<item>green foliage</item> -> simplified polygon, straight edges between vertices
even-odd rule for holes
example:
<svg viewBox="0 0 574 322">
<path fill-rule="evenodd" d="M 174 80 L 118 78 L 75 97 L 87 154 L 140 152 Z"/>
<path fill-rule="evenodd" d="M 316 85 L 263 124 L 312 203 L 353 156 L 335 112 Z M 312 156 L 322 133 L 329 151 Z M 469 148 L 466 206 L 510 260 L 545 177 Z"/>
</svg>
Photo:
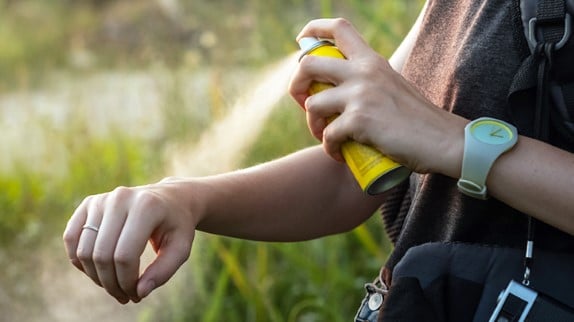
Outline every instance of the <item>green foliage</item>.
<svg viewBox="0 0 574 322">
<path fill-rule="evenodd" d="M 17 171 L 11 174 L 0 174 L 0 245 L 4 245 L 8 244 L 32 222 L 36 216 L 36 210 L 41 203 L 45 200 L 45 188 L 42 183 L 40 178 L 36 177 L 24 171 Z"/>
<path fill-rule="evenodd" d="M 7 247 L 15 244 L 32 242 L 46 236 L 40 236 L 39 226 L 46 232 L 61 230 L 62 226 L 72 213 L 73 209 L 85 196 L 110 190 L 119 185 L 136 185 L 145 183 L 157 176 L 160 160 L 152 146 L 124 137 L 93 138 L 85 137 L 70 136 L 71 141 L 68 151 L 69 159 L 67 167 L 69 173 L 63 178 L 55 178 L 22 169 L 12 173 L 0 173 L 0 245 Z"/>
<path fill-rule="evenodd" d="M 240 1 L 175 1 L 180 5 L 172 10 L 159 6 L 156 0 L 122 1 L 17 0 L 0 5 L 0 92 L 16 88 L 27 88 L 41 83 L 43 74 L 56 68 L 89 69 L 119 66 L 137 68 L 151 64 L 156 64 L 200 66 L 204 65 L 235 66 L 239 64 L 262 65 L 297 49 L 294 39 L 301 27 L 309 20 L 322 17 L 345 17 L 353 22 L 373 47 L 385 55 L 389 55 L 406 32 L 422 4 L 422 0 L 386 1 L 372 1 L 350 0 L 338 2 L 327 0 L 316 2 L 296 0 L 252 0 L 247 3 Z"/>
<path fill-rule="evenodd" d="M 55 66 L 61 66 L 66 61 L 67 42 L 69 38 L 70 24 L 74 23 L 74 16 L 70 19 L 63 18 L 67 15 L 63 6 L 53 1 L 25 1 L 9 2 L 11 3 L 0 10 L 0 55 L 0 91 L 9 89 L 35 86 L 45 72 Z"/>
<path fill-rule="evenodd" d="M 347 321 L 354 313 L 363 295 L 363 284 L 373 278 L 384 259 L 384 253 L 379 249 L 375 255 L 365 251 L 365 245 L 355 232 L 302 243 L 270 243 L 250 242 L 202 234 L 197 237 L 190 262 L 182 268 L 187 270 L 186 278 L 173 283 L 184 286 L 174 289 L 176 301 L 170 305 L 163 302 L 159 308 L 140 321 L 262 321 L 290 322 L 295 321 Z M 383 239 L 378 218 L 374 218 L 362 227 L 369 227 L 361 232 L 380 243 Z M 185 287 L 192 285 L 193 289 Z"/>
<path fill-rule="evenodd" d="M 252 165 L 270 160 L 287 154 L 302 148 L 320 143 L 308 132 L 304 111 L 296 105 L 292 99 L 286 98 L 279 103 L 271 117 L 264 127 L 260 136 L 250 149 L 243 162 L 244 166 Z"/>
</svg>

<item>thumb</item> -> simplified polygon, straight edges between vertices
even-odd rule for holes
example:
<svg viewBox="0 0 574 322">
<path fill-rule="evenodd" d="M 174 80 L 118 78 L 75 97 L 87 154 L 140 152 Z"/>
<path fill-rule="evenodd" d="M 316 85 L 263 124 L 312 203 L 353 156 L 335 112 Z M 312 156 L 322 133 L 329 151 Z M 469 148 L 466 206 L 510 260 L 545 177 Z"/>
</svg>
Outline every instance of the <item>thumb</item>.
<svg viewBox="0 0 574 322">
<path fill-rule="evenodd" d="M 183 238 L 178 239 L 174 238 L 173 239 L 164 241 L 157 251 L 157 256 L 144 271 L 137 284 L 137 294 L 139 298 L 144 298 L 150 294 L 153 290 L 167 282 L 175 273 L 180 266 L 188 259 L 191 249 L 191 241 Z"/>
</svg>

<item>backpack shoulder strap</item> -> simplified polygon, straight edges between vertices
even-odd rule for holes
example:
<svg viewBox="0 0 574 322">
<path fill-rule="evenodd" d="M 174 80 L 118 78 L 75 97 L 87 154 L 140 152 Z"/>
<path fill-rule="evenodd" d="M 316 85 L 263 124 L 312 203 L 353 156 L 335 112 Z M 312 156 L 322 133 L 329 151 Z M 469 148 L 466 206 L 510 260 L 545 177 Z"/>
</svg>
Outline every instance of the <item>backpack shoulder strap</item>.
<svg viewBox="0 0 574 322">
<path fill-rule="evenodd" d="M 574 67 L 572 60 L 574 56 L 574 0 L 520 0 L 519 8 L 522 27 L 522 32 L 530 50 L 530 55 L 525 58 L 515 76 L 509 91 L 509 103 L 510 115 L 522 134 L 544 140 L 560 147 L 574 152 Z"/>
</svg>

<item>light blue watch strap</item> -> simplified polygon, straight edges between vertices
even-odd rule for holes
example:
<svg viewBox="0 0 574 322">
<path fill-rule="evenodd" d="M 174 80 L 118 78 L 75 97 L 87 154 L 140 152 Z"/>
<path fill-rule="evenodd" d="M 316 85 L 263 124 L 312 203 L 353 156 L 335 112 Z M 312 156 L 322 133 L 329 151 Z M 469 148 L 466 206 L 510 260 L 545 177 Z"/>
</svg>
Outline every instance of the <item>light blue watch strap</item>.
<svg viewBox="0 0 574 322">
<path fill-rule="evenodd" d="M 492 166 L 499 156 L 507 151 L 515 145 L 517 141 L 517 132 L 515 127 L 503 121 L 491 118 L 483 117 L 470 122 L 465 128 L 465 141 L 461 177 L 457 183 L 458 189 L 465 194 L 478 199 L 484 200 L 488 198 L 487 192 L 486 181 L 489 173 Z"/>
</svg>

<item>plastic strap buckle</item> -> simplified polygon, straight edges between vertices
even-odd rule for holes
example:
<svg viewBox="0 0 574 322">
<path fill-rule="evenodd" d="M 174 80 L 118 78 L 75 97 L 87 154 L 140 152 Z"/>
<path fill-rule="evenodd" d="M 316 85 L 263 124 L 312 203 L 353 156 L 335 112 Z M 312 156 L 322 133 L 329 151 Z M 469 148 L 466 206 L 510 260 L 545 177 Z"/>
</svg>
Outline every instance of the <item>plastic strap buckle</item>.
<svg viewBox="0 0 574 322">
<path fill-rule="evenodd" d="M 564 32 L 561 40 L 557 42 L 554 46 L 555 50 L 561 49 L 568 41 L 570 37 L 572 30 L 572 18 L 570 14 L 566 11 L 564 19 Z M 528 35 L 527 41 L 532 51 L 538 44 L 538 40 L 536 36 L 537 24 L 537 19 L 538 18 L 534 17 L 529 20 Z"/>
</svg>

